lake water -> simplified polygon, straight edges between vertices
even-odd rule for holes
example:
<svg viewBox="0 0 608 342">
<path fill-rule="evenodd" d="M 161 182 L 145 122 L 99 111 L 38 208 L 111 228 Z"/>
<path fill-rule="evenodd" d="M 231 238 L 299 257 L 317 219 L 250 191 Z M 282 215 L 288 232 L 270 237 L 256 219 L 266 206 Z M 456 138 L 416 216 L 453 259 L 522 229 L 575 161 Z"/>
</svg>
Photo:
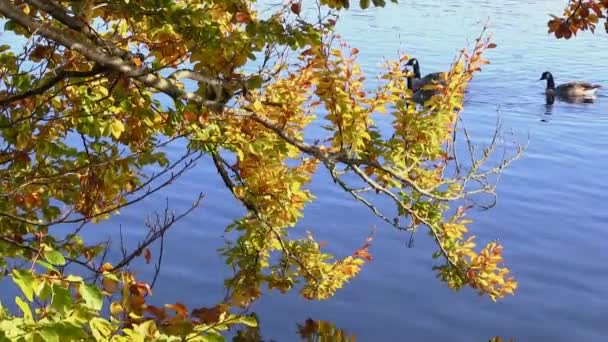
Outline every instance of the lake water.
<svg viewBox="0 0 608 342">
<path fill-rule="evenodd" d="M 355 9 L 344 12 L 337 29 L 351 45 L 360 49 L 360 62 L 367 73 L 376 75 L 383 57 L 394 58 L 399 50 L 419 57 L 423 73 L 447 69 L 457 51 L 476 36 L 488 17 L 498 48 L 488 53 L 491 63 L 471 84 L 463 117 L 480 142 L 488 139 L 495 125 L 497 108 L 505 130 L 510 130 L 525 143 L 529 136 L 529 146 L 524 156 L 505 172 L 498 186 L 498 203 L 491 211 L 473 211 L 474 229 L 482 242 L 499 238 L 505 247 L 505 258 L 520 283 L 517 295 L 495 304 L 469 290 L 454 292 L 438 281 L 431 269 L 432 242 L 423 231 L 415 236 L 415 248 L 406 248 L 408 235 L 395 232 L 375 219 L 367 210 L 330 184 L 327 175 L 320 173 L 311 187 L 318 200 L 308 207 L 300 227 L 310 229 L 337 254 L 350 254 L 372 227 L 377 226 L 377 235 L 372 248 L 374 259 L 359 276 L 328 302 L 310 302 L 293 295 L 267 294 L 252 308 L 260 316 L 262 335 L 281 341 L 296 340 L 296 324 L 308 318 L 327 320 L 356 335 L 358 341 L 484 341 L 495 335 L 515 338 L 519 341 L 604 341 L 608 336 L 608 247 L 608 182 L 604 176 L 608 166 L 608 97 L 601 95 L 596 103 L 575 105 L 559 102 L 548 108 L 544 103 L 544 82 L 536 82 L 544 70 L 552 71 L 557 82 L 578 79 L 608 84 L 607 52 L 608 36 L 584 34 L 570 41 L 556 40 L 546 34 L 547 13 L 561 13 L 564 0 L 539 1 L 529 4 L 518 1 L 407 1 L 381 9 L 362 11 Z M 168 240 L 164 270 L 155 292 L 156 301 L 186 300 L 194 305 L 207 305 L 223 294 L 222 276 L 229 274 L 214 249 L 222 244 L 222 228 L 241 212 L 222 186 L 215 172 L 201 165 L 169 191 L 171 205 L 188 204 L 193 190 L 205 192 L 207 198 L 202 207 L 178 226 Z M 141 211 L 131 210 L 124 216 L 134 223 L 141 219 Z"/>
<path fill-rule="evenodd" d="M 260 316 L 262 336 L 280 341 L 297 341 L 297 324 L 309 318 L 332 321 L 337 326 L 357 336 L 357 341 L 485 341 L 496 335 L 523 341 L 606 341 L 608 337 L 608 195 L 608 89 L 604 89 L 596 104 L 572 104 L 557 102 L 550 108 L 544 105 L 544 82 L 536 82 L 544 70 L 552 71 L 557 82 L 578 79 L 600 83 L 608 87 L 608 36 L 601 31 L 595 36 L 586 33 L 571 41 L 557 40 L 547 35 L 546 23 L 549 13 L 560 13 L 566 0 L 538 0 L 531 4 L 520 1 L 443 1 L 403 1 L 398 5 L 363 11 L 352 9 L 343 13 L 337 29 L 351 45 L 360 49 L 360 61 L 366 74 L 375 75 L 384 57 L 393 58 L 402 50 L 419 58 L 423 73 L 447 69 L 457 51 L 477 36 L 485 20 L 489 18 L 498 48 L 487 54 L 491 62 L 471 84 L 463 117 L 479 143 L 489 140 L 499 111 L 505 130 L 511 130 L 523 144 L 529 138 L 529 146 L 524 156 L 505 172 L 498 186 L 498 204 L 489 211 L 472 211 L 470 215 L 475 221 L 472 228 L 482 243 L 499 238 L 505 248 L 505 259 L 520 283 L 517 295 L 495 303 L 468 290 L 453 292 L 435 278 L 431 256 L 435 246 L 425 232 L 417 233 L 414 248 L 407 248 L 408 235 L 391 230 L 333 185 L 326 174 L 319 173 L 311 187 L 318 200 L 308 207 L 299 228 L 311 230 L 319 239 L 329 241 L 329 250 L 339 255 L 349 254 L 359 246 L 372 227 L 378 227 L 371 251 L 375 259 L 364 268 L 360 275 L 329 301 L 311 303 L 292 294 L 265 293 L 252 309 Z M 206 195 L 201 208 L 179 223 L 166 240 L 162 273 L 152 298 L 153 303 L 183 301 L 191 307 L 211 305 L 224 295 L 223 279 L 230 274 L 215 249 L 223 245 L 223 228 L 243 212 L 224 188 L 219 177 L 205 160 L 171 187 L 138 206 L 124 210 L 119 217 L 99 227 L 89 227 L 90 236 L 97 238 L 116 233 L 120 223 L 128 241 L 135 241 L 145 233 L 142 222 L 151 209 L 162 209 L 167 196 L 172 208 L 186 208 L 200 191 Z M 150 268 L 141 268 L 144 276 Z"/>
</svg>

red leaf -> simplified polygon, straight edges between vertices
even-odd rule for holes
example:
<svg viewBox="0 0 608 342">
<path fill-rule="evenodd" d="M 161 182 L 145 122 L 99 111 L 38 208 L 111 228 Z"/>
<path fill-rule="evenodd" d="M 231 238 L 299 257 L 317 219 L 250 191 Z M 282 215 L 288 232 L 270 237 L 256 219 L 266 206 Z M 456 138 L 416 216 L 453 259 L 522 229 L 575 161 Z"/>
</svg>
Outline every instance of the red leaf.
<svg viewBox="0 0 608 342">
<path fill-rule="evenodd" d="M 137 294 L 135 295 L 143 296 L 148 294 L 151 295 L 152 291 L 150 287 L 147 283 L 141 282 L 135 282 L 130 285 L 129 289 L 132 294 Z"/>
<path fill-rule="evenodd" d="M 301 11 L 301 3 L 297 2 L 299 3 L 292 3 L 290 7 L 291 11 L 297 15 L 299 15 Z"/>
<path fill-rule="evenodd" d="M 155 306 L 151 305 L 147 305 L 145 310 L 149 313 L 153 315 L 158 319 L 163 320 L 167 315 L 166 310 L 163 308 L 159 308 Z"/>
<path fill-rule="evenodd" d="M 144 254 L 144 258 L 146 262 L 146 264 L 150 264 L 151 258 L 151 252 L 149 248 L 146 248 Z"/>
<path fill-rule="evenodd" d="M 491 43 L 487 45 L 487 49 L 492 49 L 497 47 L 498 46 L 494 43 Z"/>
</svg>

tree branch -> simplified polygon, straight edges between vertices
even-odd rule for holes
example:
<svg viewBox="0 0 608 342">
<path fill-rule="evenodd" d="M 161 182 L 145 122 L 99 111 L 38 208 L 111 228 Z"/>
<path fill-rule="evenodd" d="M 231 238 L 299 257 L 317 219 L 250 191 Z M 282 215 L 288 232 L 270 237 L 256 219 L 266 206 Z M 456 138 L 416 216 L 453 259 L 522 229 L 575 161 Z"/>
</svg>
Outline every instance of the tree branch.
<svg viewBox="0 0 608 342">
<path fill-rule="evenodd" d="M 25 0 L 25 2 L 47 13 L 63 24 L 76 31 L 83 33 L 88 38 L 98 45 L 106 47 L 112 55 L 118 56 L 122 58 L 127 58 L 131 55 L 129 51 L 118 48 L 109 42 L 101 38 L 90 26 L 87 22 L 78 17 L 68 16 L 62 7 L 56 4 L 51 0 Z"/>
<path fill-rule="evenodd" d="M 0 106 L 5 106 L 14 102 L 33 96 L 42 94 L 53 87 L 58 83 L 68 78 L 74 78 L 89 77 L 97 75 L 103 72 L 106 69 L 97 65 L 88 71 L 67 71 L 63 69 L 59 70 L 57 74 L 48 80 L 43 84 L 37 88 L 34 88 L 22 93 L 8 96 L 0 99 Z"/>
</svg>

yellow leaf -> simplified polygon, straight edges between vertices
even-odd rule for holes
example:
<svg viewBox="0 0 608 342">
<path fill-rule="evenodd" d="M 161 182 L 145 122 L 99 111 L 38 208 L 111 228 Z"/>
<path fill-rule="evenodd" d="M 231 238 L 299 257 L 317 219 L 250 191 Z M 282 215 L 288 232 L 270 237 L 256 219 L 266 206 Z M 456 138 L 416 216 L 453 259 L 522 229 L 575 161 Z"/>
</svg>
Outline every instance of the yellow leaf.
<svg viewBox="0 0 608 342">
<path fill-rule="evenodd" d="M 111 127 L 111 133 L 117 140 L 121 135 L 123 131 L 124 133 L 125 128 L 123 123 L 122 122 L 118 120 L 114 120 L 111 124 L 110 129 Z"/>
<path fill-rule="evenodd" d="M 386 114 L 387 112 L 386 108 L 383 106 L 378 106 L 380 107 L 376 107 L 375 110 L 382 114 Z"/>
</svg>

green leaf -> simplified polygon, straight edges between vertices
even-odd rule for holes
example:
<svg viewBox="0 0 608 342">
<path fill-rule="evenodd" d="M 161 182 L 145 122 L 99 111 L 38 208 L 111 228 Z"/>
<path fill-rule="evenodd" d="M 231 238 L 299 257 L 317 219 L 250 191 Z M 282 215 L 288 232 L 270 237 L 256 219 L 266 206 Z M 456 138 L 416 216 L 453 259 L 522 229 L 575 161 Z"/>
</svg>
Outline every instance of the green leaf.
<svg viewBox="0 0 608 342">
<path fill-rule="evenodd" d="M 56 266 L 61 266 L 65 265 L 66 261 L 64 256 L 59 252 L 55 250 L 51 250 L 51 251 L 44 252 L 45 259 L 52 264 Z"/>
<path fill-rule="evenodd" d="M 236 319 L 236 320 L 232 321 L 237 324 L 242 324 L 251 327 L 257 327 L 258 325 L 257 319 L 255 317 L 249 316 L 241 316 Z"/>
<path fill-rule="evenodd" d="M 79 276 L 69 275 L 65 278 L 65 281 L 72 283 L 81 283 L 83 282 L 83 278 Z"/>
<path fill-rule="evenodd" d="M 368 8 L 370 4 L 370 0 L 360 0 L 360 6 L 362 9 L 366 9 Z"/>
<path fill-rule="evenodd" d="M 62 321 L 55 326 L 55 329 L 61 337 L 65 340 L 77 340 L 83 337 L 84 333 L 81 325 L 73 321 L 74 318 L 70 318 Z"/>
<path fill-rule="evenodd" d="M 81 295 L 85 302 L 86 306 L 97 311 L 101 310 L 103 303 L 103 295 L 101 291 L 98 287 L 93 284 L 82 284 L 79 289 Z"/>
<path fill-rule="evenodd" d="M 58 332 L 53 328 L 55 327 L 48 327 L 41 329 L 38 333 L 44 342 L 59 342 L 59 337 Z"/>
<path fill-rule="evenodd" d="M 154 336 L 158 331 L 155 321 L 151 320 L 148 320 L 138 325 L 134 326 L 134 330 L 143 336 Z"/>
<path fill-rule="evenodd" d="M 115 329 L 110 322 L 104 319 L 98 317 L 94 317 L 89 323 L 90 328 L 94 338 L 98 341 L 105 341 L 112 334 Z"/>
<path fill-rule="evenodd" d="M 31 302 L 33 299 L 34 288 L 35 282 L 35 278 L 31 272 L 32 271 L 15 269 L 12 272 L 13 281 L 17 284 L 24 294 L 27 299 Z"/>
<path fill-rule="evenodd" d="M 223 336 L 215 333 L 209 333 L 209 334 L 202 336 L 202 341 L 209 342 L 224 342 L 225 340 Z"/>
<path fill-rule="evenodd" d="M 71 307 L 72 303 L 72 298 L 70 290 L 57 284 L 53 284 L 52 289 L 51 307 L 60 312 L 60 313 L 64 313 Z"/>
<path fill-rule="evenodd" d="M 7 31 L 14 31 L 18 26 L 18 24 L 13 20 L 8 20 L 5 24 L 4 26 L 4 30 Z"/>
<path fill-rule="evenodd" d="M 45 261 L 41 260 L 37 260 L 36 263 L 37 264 L 49 270 L 54 271 L 55 271 L 55 268 L 49 263 Z"/>
<path fill-rule="evenodd" d="M 46 282 L 42 281 L 37 287 L 35 293 L 41 300 L 45 300 L 52 296 L 52 287 Z"/>
<path fill-rule="evenodd" d="M 15 302 L 19 308 L 20 308 L 24 315 L 25 320 L 28 321 L 34 320 L 33 319 L 32 313 L 27 303 L 20 298 L 22 297 L 15 297 Z"/>
<path fill-rule="evenodd" d="M 258 75 L 255 75 L 253 76 L 247 80 L 247 88 L 250 89 L 257 89 L 262 87 L 263 81 L 262 77 Z"/>
<path fill-rule="evenodd" d="M 97 93 L 101 95 L 101 97 L 105 97 L 109 95 L 108 89 L 104 88 L 106 87 L 99 86 L 95 88 L 96 93 Z"/>
</svg>

